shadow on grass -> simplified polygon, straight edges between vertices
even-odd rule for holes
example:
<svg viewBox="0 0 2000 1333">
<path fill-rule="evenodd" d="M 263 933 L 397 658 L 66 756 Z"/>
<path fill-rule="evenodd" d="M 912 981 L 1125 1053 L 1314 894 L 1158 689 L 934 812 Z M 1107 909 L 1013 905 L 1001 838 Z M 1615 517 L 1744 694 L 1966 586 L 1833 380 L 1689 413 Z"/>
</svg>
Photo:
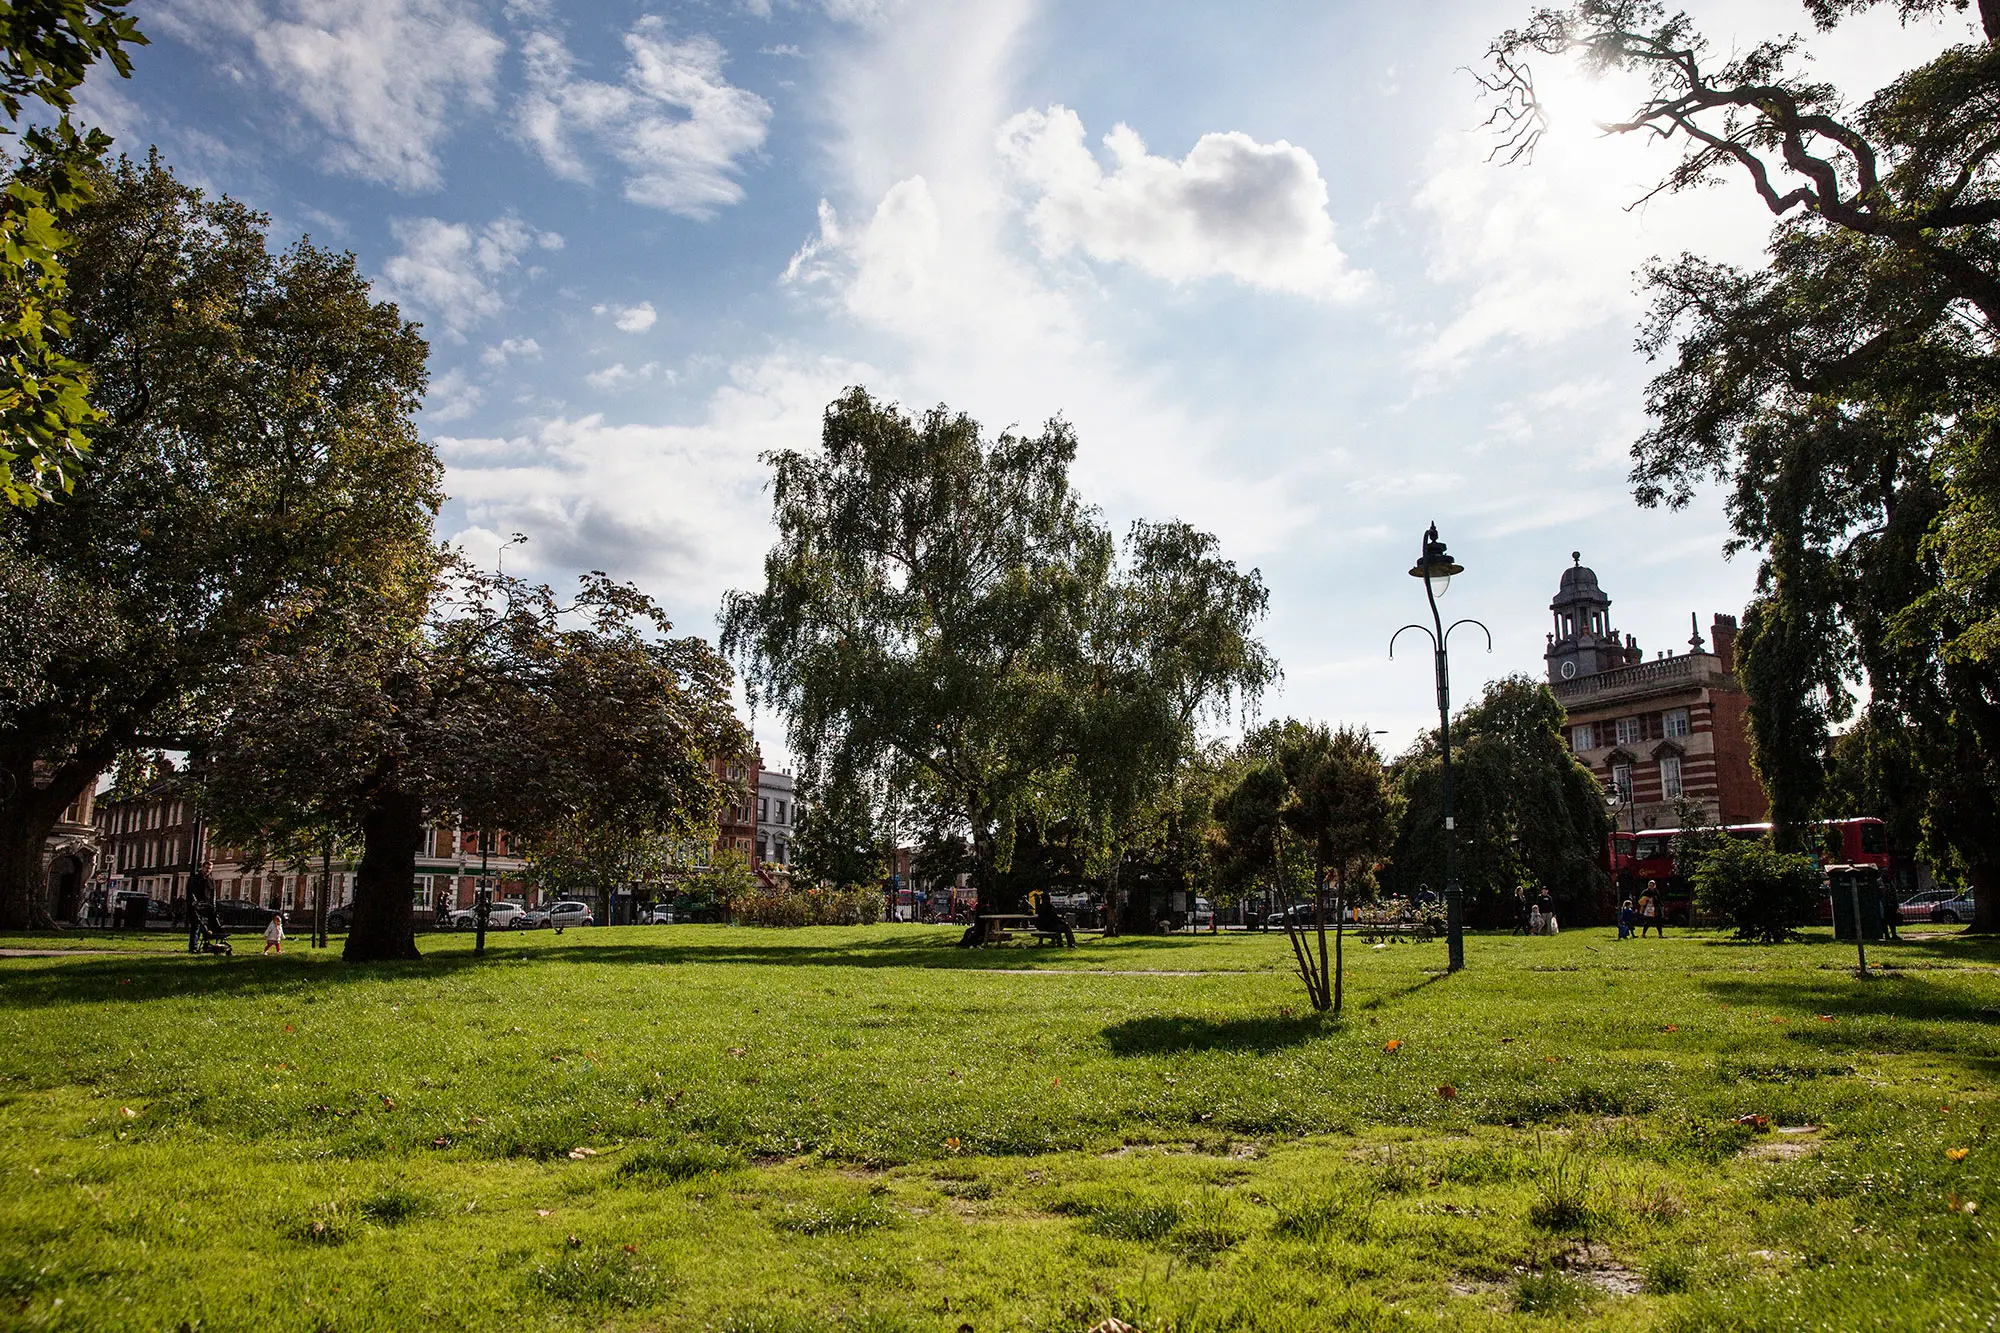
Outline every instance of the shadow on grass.
<svg viewBox="0 0 2000 1333">
<path fill-rule="evenodd" d="M 436 947 L 433 937 L 419 936 L 419 947 L 429 950 L 421 961 L 348 965 L 340 960 L 337 936 L 331 949 L 268 959 L 251 952 L 255 939 L 237 938 L 243 950 L 230 959 L 137 949 L 110 955 L 5 960 L 0 1012 L 85 1002 L 150 1001 L 165 998 L 250 994 L 303 994 L 327 985 L 448 979 L 468 970 L 505 967 L 523 960 L 559 965 L 744 965 L 990 971 L 1014 968 L 1037 961 L 1043 954 L 1001 949 L 963 950 L 952 946 L 957 932 L 941 932 L 934 938 L 870 939 L 850 945 L 763 943 L 746 927 L 719 934 L 712 942 L 596 943 L 584 938 L 558 942 L 546 933 L 504 933 L 491 943 L 484 958 L 464 948 Z M 1050 973 L 1089 975 L 1089 964 L 1123 967 L 1202 943 L 1195 939 L 1141 937 L 1120 941 L 1114 949 L 1070 951 L 1047 956 L 1086 966 L 1043 968 Z"/>
<path fill-rule="evenodd" d="M 1447 979 L 1450 974 L 1446 972 L 1433 972 L 1406 986 L 1373 997 L 1361 1003 L 1358 1007 L 1365 1010 L 1379 1009 L 1387 1005 L 1416 993 L 1432 985 Z"/>
<path fill-rule="evenodd" d="M 1786 1033 L 1797 1046 L 1828 1054 L 1843 1055 L 1890 1051 L 1921 1052 L 1945 1059 L 1989 1079 L 2000 1074 L 2000 1005 L 1991 992 L 1975 993 L 1961 984 L 1935 981 L 1907 973 L 1863 979 L 1851 974 L 1789 979 L 1711 979 L 1702 983 L 1709 992 L 1733 1005 L 1750 1008 L 1807 1010 L 1826 1021 L 1795 1021 Z M 1895 1022 L 1858 1024 L 1853 1020 L 1890 1019 Z"/>
<path fill-rule="evenodd" d="M 1316 1014 L 1303 1016 L 1216 1019 L 1170 1015 L 1156 1015 L 1122 1021 L 1104 1029 L 1104 1038 L 1113 1055 L 1144 1056 L 1175 1053 L 1222 1051 L 1268 1054 L 1306 1041 L 1327 1031 L 1333 1021 Z"/>
</svg>

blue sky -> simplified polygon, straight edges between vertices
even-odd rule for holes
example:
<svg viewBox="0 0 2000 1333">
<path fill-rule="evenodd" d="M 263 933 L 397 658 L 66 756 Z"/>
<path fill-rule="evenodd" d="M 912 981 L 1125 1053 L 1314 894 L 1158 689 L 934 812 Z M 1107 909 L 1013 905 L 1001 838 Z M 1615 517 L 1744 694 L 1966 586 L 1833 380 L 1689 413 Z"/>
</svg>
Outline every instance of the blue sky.
<svg viewBox="0 0 2000 1333">
<path fill-rule="evenodd" d="M 1536 72 L 1559 114 L 1533 166 L 1491 166 L 1469 74 L 1492 34 L 1527 17 L 1524 3 L 1236 5 L 808 0 L 156 0 L 131 82 L 92 80 L 84 107 L 130 151 L 155 143 L 184 177 L 270 212 L 275 234 L 344 247 L 432 338 L 432 390 L 421 424 L 450 467 L 443 530 L 486 559 L 509 532 L 531 538 L 508 566 L 554 580 L 594 567 L 644 584 L 689 632 L 708 634 L 723 591 L 755 585 L 769 534 L 762 451 L 814 445 L 821 408 L 851 382 L 915 407 L 943 401 L 996 429 L 1066 416 L 1082 439 L 1076 480 L 1113 525 L 1176 516 L 1218 533 L 1231 557 L 1262 569 L 1274 595 L 1266 636 L 1287 674 L 1265 711 L 1375 725 L 1400 749 L 1433 706 L 1422 654 L 1387 660 L 1389 633 L 1424 609 L 1407 569 L 1432 518 L 1466 566 L 1447 608 L 1491 625 L 1496 648 L 1455 640 L 1457 697 L 1508 671 L 1540 671 L 1547 603 L 1574 548 L 1600 573 L 1618 625 L 1652 651 L 1685 645 L 1689 615 L 1741 610 L 1755 566 L 1722 559 L 1723 519 L 1712 497 L 1677 515 L 1637 509 L 1623 480 L 1648 368 L 1632 350 L 1638 264 L 1683 249 L 1751 261 L 1770 222 L 1741 185 L 1629 208 L 1671 158 L 1592 128 L 1628 105 L 1630 88 L 1585 82 L 1552 61 Z M 1877 14 L 1809 42 L 1822 74 L 1860 93 L 1971 31 L 1965 19 L 1903 26 Z M 1689 6 L 1719 49 L 1807 27 L 1797 3 L 1733 0 Z M 785 750 L 775 719 L 757 719 L 767 755 Z"/>
</svg>

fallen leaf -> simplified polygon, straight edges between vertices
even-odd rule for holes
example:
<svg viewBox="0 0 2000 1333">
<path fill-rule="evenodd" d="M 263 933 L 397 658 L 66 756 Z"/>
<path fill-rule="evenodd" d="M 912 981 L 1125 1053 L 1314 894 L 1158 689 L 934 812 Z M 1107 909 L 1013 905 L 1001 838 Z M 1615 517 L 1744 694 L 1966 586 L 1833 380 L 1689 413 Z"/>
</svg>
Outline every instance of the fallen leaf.
<svg viewBox="0 0 2000 1333">
<path fill-rule="evenodd" d="M 121 1114 L 127 1119 L 136 1118 L 137 1112 L 128 1106 L 121 1108 Z"/>
<path fill-rule="evenodd" d="M 447 1136 L 440 1136 L 432 1141 L 432 1147 L 438 1149 L 444 1149 L 449 1148 L 452 1144 L 451 1138 Z"/>
<path fill-rule="evenodd" d="M 283 1030 L 288 1033 L 295 1031 L 293 1024 L 286 1024 Z"/>
<path fill-rule="evenodd" d="M 1964 1161 L 1969 1154 L 1969 1149 L 1962 1147 L 1957 1147 L 1947 1150 L 1946 1155 L 1949 1160 L 1955 1163 Z"/>
<path fill-rule="evenodd" d="M 1456 1098 L 1458 1094 L 1454 1086 L 1450 1085 L 1443 1085 L 1437 1089 L 1439 1097 L 1445 1100 L 1452 1100 Z"/>
<path fill-rule="evenodd" d="M 1662 1027 L 1661 1031 L 1668 1033 L 1676 1032 L 1679 1030 L 1677 1025 L 1673 1024 L 1667 1024 Z"/>
<path fill-rule="evenodd" d="M 537 1217 L 547 1217 L 552 1215 L 553 1210 L 549 1209 L 538 1209 L 535 1210 Z"/>
<path fill-rule="evenodd" d="M 572 1234 L 566 1237 L 566 1243 L 569 1248 L 581 1248 L 582 1242 L 576 1235 Z"/>
<path fill-rule="evenodd" d="M 735 1058 L 742 1058 L 746 1053 L 746 1048 L 742 1047 L 732 1047 L 728 1049 L 728 1054 Z"/>
<path fill-rule="evenodd" d="M 1398 1050 L 1402 1044 L 1401 1039 L 1391 1039 L 1385 1043 L 1384 1048 L 1386 1052 L 1394 1052 Z"/>
<path fill-rule="evenodd" d="M 626 1244 L 621 1247 L 623 1251 L 628 1254 L 637 1254 L 638 1250 L 638 1246 L 631 1244 Z"/>
<path fill-rule="evenodd" d="M 598 1150 L 587 1147 L 577 1147 L 569 1151 L 568 1157 L 574 1160 L 583 1160 L 589 1157 L 599 1155 Z"/>
<path fill-rule="evenodd" d="M 1751 1113 L 1736 1118 L 1735 1123 L 1760 1132 L 1768 1130 L 1770 1126 L 1769 1116 Z"/>
<path fill-rule="evenodd" d="M 1052 1087 L 1061 1087 L 1061 1081 L 1060 1077 L 1052 1078 Z"/>
<path fill-rule="evenodd" d="M 1821 1013 L 1815 1016 L 1819 1021 L 1826 1022 L 1834 1021 L 1834 1015 Z"/>
</svg>

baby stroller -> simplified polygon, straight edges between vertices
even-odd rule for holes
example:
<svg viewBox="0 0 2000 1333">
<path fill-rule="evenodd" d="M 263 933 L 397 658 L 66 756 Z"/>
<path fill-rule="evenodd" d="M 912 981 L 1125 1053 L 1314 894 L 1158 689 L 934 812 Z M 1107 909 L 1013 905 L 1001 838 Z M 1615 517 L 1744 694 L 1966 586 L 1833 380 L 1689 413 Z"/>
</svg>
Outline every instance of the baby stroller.
<svg viewBox="0 0 2000 1333">
<path fill-rule="evenodd" d="M 197 929 L 200 952 L 224 956 L 233 955 L 233 948 L 220 925 L 217 910 L 212 900 L 196 899 L 191 905 Z"/>
</svg>

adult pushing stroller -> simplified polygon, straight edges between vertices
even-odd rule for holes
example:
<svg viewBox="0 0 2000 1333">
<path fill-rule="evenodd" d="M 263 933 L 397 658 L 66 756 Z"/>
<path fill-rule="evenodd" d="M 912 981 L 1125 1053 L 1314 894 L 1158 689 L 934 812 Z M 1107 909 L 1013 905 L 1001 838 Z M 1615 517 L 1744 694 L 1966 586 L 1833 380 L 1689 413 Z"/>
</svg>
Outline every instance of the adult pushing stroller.
<svg viewBox="0 0 2000 1333">
<path fill-rule="evenodd" d="M 221 926 L 215 904 L 211 899 L 195 899 L 190 904 L 197 933 L 199 950 L 204 953 L 226 956 L 233 954 L 233 948 Z"/>
</svg>

